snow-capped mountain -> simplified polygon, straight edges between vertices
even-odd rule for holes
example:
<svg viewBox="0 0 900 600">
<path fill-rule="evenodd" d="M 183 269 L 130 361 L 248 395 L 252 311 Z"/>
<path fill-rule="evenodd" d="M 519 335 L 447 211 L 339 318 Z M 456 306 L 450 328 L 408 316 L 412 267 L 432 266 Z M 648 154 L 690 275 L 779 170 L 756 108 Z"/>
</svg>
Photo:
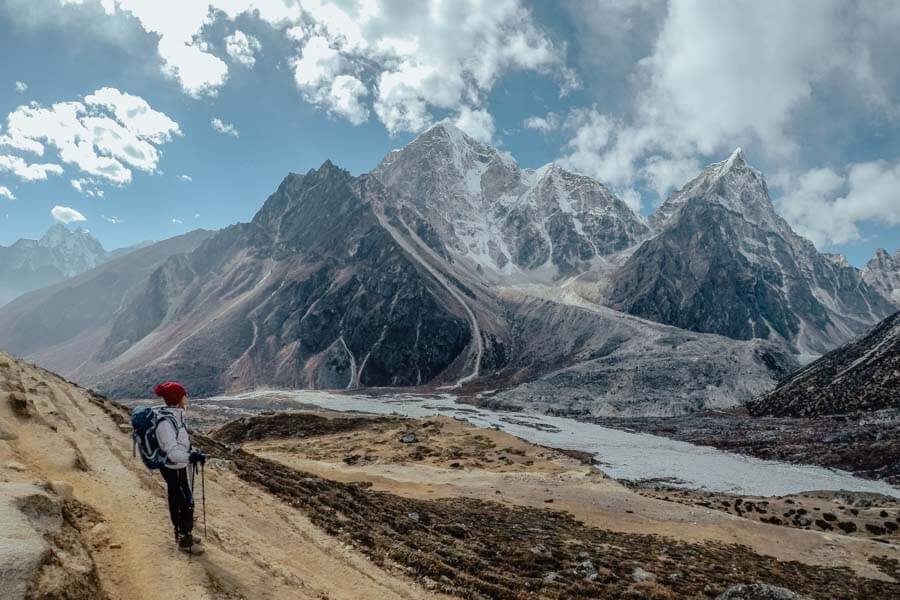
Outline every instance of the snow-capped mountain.
<svg viewBox="0 0 900 600">
<path fill-rule="evenodd" d="M 79 228 L 73 231 L 61 224 L 54 224 L 39 240 L 21 239 L 8 247 L 0 247 L 0 306 L 28 291 L 49 285 L 91 269 L 106 261 L 110 256 L 97 239 L 83 229 Z"/>
<path fill-rule="evenodd" d="M 373 172 L 391 193 L 396 217 L 441 256 L 459 262 L 494 281 L 525 280 L 554 280 L 586 269 L 594 259 L 607 256 L 630 246 L 647 235 L 648 227 L 626 205 L 599 182 L 551 164 L 536 170 L 521 169 L 510 156 L 476 141 L 452 125 L 442 123 L 432 127 L 402 149 L 391 152 Z"/>
<path fill-rule="evenodd" d="M 782 339 L 802 353 L 821 354 L 855 336 L 892 312 L 893 306 L 864 281 L 860 272 L 842 260 L 819 254 L 811 242 L 794 233 L 786 221 L 775 212 L 763 175 L 748 164 L 739 148 L 726 160 L 712 165 L 665 201 L 649 220 L 655 236 L 640 245 L 616 273 L 606 291 L 608 305 L 629 313 L 690 330 L 719 333 L 737 339 Z"/>
<path fill-rule="evenodd" d="M 863 269 L 862 274 L 864 280 L 871 286 L 880 292 L 897 305 L 900 306 L 900 249 L 896 250 L 892 257 L 885 249 L 879 248 Z"/>
<path fill-rule="evenodd" d="M 88 319 L 67 318 L 63 327 L 55 307 L 83 303 L 109 275 L 106 264 L 76 278 L 77 286 L 55 286 L 0 309 L 0 345 L 113 395 L 133 397 L 161 378 L 183 379 L 198 395 L 263 386 L 321 388 L 488 385 L 501 389 L 536 383 L 496 398 L 506 404 L 577 414 L 679 414 L 700 408 L 733 406 L 767 390 L 797 365 L 784 349 L 764 340 L 738 341 L 721 336 L 682 331 L 586 302 L 556 283 L 497 286 L 485 275 L 501 273 L 497 264 L 488 262 L 480 274 L 469 247 L 456 248 L 459 222 L 439 221 L 432 227 L 407 196 L 399 199 L 373 175 L 354 177 L 327 162 L 320 169 L 287 177 L 250 222 L 234 225 L 165 258 L 144 258 L 153 247 L 113 262 L 117 291 L 89 304 Z M 591 260 L 563 252 L 565 239 L 590 242 L 590 253 L 630 244 L 598 226 L 606 208 L 628 211 L 588 179 L 551 167 L 536 175 L 533 187 L 521 187 L 513 207 L 525 207 L 533 225 L 556 243 L 545 262 L 534 269 L 516 266 L 518 276 L 589 264 Z M 545 227 L 563 202 L 571 220 L 563 221 L 562 234 Z M 474 205 L 492 198 L 475 194 L 454 199 Z M 454 130 L 438 128 L 424 135 L 456 135 Z M 423 181 L 436 181 L 427 173 L 409 171 Z M 449 206 L 445 214 L 465 215 L 459 206 Z M 509 171 L 528 183 L 529 172 Z M 435 169 L 455 168 L 456 162 L 436 164 Z M 438 211 L 427 196 L 420 205 Z M 441 185 L 454 187 L 450 176 Z M 482 187 L 494 180 L 484 176 Z"/>
</svg>

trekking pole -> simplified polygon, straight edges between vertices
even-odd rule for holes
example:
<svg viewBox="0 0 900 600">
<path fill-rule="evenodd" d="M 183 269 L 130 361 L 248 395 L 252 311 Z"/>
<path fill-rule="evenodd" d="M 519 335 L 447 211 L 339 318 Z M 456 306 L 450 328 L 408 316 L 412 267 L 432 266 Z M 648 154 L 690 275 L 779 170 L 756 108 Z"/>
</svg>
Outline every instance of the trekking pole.
<svg viewBox="0 0 900 600">
<path fill-rule="evenodd" d="M 205 540 L 207 537 L 207 522 L 206 518 L 205 495 L 205 461 L 201 465 L 201 488 L 202 506 L 203 514 L 204 536 Z"/>
</svg>

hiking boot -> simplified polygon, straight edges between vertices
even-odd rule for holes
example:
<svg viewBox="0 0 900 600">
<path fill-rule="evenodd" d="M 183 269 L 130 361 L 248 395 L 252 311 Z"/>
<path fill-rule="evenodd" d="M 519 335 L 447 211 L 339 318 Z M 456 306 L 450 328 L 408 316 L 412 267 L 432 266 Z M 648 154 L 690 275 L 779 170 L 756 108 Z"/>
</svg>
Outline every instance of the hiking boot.
<svg viewBox="0 0 900 600">
<path fill-rule="evenodd" d="M 192 555 L 203 555 L 206 549 L 200 544 L 200 540 L 198 538 L 194 538 L 191 534 L 186 534 L 180 538 L 178 545 L 179 551 Z"/>
</svg>

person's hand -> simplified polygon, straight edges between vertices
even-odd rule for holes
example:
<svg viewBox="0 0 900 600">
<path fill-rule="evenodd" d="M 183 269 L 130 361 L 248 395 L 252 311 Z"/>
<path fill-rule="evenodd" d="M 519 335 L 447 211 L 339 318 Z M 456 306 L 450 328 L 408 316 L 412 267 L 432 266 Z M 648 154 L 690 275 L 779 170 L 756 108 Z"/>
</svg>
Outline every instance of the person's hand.
<svg viewBox="0 0 900 600">
<path fill-rule="evenodd" d="M 195 449 L 191 451 L 189 459 L 190 463 L 193 464 L 199 463 L 205 465 L 206 459 L 206 455 L 200 450 Z"/>
</svg>

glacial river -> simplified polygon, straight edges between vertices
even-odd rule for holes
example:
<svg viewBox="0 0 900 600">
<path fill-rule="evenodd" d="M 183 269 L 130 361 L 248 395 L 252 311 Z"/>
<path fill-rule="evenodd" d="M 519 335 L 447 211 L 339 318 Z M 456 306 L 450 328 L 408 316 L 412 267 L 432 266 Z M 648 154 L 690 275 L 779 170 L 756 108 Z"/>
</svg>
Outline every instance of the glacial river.
<svg viewBox="0 0 900 600">
<path fill-rule="evenodd" d="M 531 442 L 545 446 L 589 452 L 596 457 L 601 471 L 614 478 L 629 480 L 661 479 L 674 486 L 687 488 L 747 495 L 776 496 L 813 490 L 845 490 L 880 493 L 900 498 L 900 490 L 885 483 L 857 478 L 846 472 L 812 466 L 803 466 L 748 457 L 649 434 L 628 432 L 565 418 L 524 413 L 499 412 L 456 403 L 453 394 L 430 395 L 398 394 L 387 396 L 353 395 L 301 390 L 297 391 L 256 391 L 243 394 L 194 400 L 197 405 L 211 404 L 233 410 L 238 415 L 270 410 L 286 410 L 314 407 L 344 412 L 348 411 L 416 417 L 443 415 L 466 420 L 481 428 L 494 427 Z"/>
</svg>

